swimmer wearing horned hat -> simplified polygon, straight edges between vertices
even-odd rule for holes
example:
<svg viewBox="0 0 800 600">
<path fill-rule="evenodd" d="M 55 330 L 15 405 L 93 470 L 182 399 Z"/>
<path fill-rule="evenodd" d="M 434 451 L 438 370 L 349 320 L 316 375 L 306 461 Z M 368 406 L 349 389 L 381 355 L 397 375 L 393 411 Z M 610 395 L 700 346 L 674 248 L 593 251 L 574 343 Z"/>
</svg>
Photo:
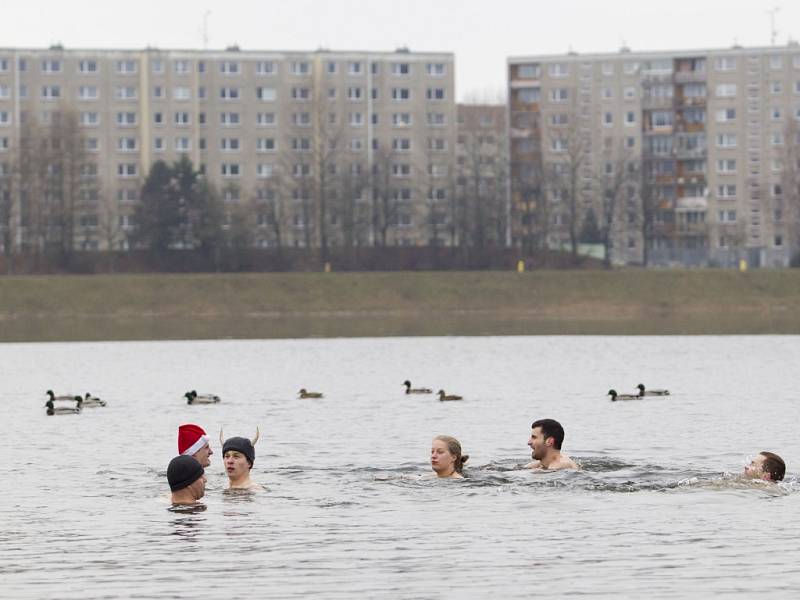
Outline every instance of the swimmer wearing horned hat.
<svg viewBox="0 0 800 600">
<path fill-rule="evenodd" d="M 261 485 L 252 481 L 250 477 L 250 473 L 255 459 L 255 451 L 254 447 L 260 436 L 260 432 L 257 426 L 256 436 L 251 440 L 243 437 L 232 437 L 224 441 L 222 429 L 220 431 L 220 441 L 223 446 L 223 463 L 229 479 L 229 490 L 246 490 L 253 491 L 264 490 Z"/>
</svg>

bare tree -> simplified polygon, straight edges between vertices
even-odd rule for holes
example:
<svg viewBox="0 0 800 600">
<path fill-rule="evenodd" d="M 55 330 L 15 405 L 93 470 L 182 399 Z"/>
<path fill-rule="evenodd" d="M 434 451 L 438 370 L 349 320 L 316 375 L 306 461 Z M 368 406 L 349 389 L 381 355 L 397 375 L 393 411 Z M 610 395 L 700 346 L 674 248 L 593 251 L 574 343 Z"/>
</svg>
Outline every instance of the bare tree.
<svg viewBox="0 0 800 600">
<path fill-rule="evenodd" d="M 599 212 L 600 216 L 597 226 L 604 249 L 604 264 L 608 269 L 611 265 L 611 250 L 615 239 L 622 237 L 628 228 L 628 220 L 626 216 L 628 205 L 632 200 L 631 191 L 636 191 L 635 187 L 640 177 L 639 164 L 624 143 L 620 143 L 611 149 L 596 176 L 597 187 L 599 191 Z"/>
<path fill-rule="evenodd" d="M 372 220 L 373 242 L 374 246 L 386 247 L 388 242 L 388 232 L 398 223 L 400 212 L 401 201 L 398 190 L 393 181 L 393 168 L 395 157 L 394 153 L 385 148 L 381 147 L 374 153 L 371 177 L 372 201 Z"/>
<path fill-rule="evenodd" d="M 585 191 L 582 181 L 582 168 L 586 160 L 586 154 L 588 147 L 588 142 L 585 136 L 581 135 L 576 126 L 573 125 L 564 130 L 553 130 L 550 135 L 551 149 L 555 152 L 553 161 L 549 166 L 549 183 L 548 187 L 554 200 L 558 202 L 563 202 L 566 210 L 560 213 L 566 220 L 566 226 L 569 237 L 571 254 L 574 262 L 578 261 L 578 246 L 584 208 Z"/>
<path fill-rule="evenodd" d="M 788 119 L 784 132 L 784 137 L 781 178 L 781 204 L 775 207 L 781 216 L 787 222 L 789 229 L 788 242 L 793 262 L 800 251 L 800 130 L 795 119 Z"/>
</svg>

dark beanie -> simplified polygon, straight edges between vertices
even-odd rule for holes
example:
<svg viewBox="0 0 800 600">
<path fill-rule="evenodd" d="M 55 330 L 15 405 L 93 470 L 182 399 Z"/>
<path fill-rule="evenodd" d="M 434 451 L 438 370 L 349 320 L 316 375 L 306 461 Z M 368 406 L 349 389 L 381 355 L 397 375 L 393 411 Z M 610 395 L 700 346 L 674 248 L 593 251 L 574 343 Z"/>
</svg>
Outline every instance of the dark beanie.
<svg viewBox="0 0 800 600">
<path fill-rule="evenodd" d="M 232 437 L 225 441 L 223 445 L 223 455 L 230 450 L 233 450 L 241 453 L 245 455 L 251 467 L 252 467 L 255 457 L 255 450 L 250 440 L 243 437 Z"/>
<path fill-rule="evenodd" d="M 175 492 L 190 486 L 204 474 L 204 469 L 194 457 L 187 455 L 181 455 L 172 459 L 168 465 L 167 476 L 171 491 Z"/>
</svg>

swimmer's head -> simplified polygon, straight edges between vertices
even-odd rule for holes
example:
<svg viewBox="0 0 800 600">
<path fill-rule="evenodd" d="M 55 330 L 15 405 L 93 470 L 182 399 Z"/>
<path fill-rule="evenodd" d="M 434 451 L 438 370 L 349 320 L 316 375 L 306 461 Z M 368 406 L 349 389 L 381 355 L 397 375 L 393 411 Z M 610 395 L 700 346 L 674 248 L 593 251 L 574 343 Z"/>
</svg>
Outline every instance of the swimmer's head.
<svg viewBox="0 0 800 600">
<path fill-rule="evenodd" d="M 433 440 L 431 451 L 431 465 L 433 469 L 438 474 L 449 471 L 451 464 L 453 470 L 457 473 L 462 474 L 465 463 L 469 460 L 469 455 L 462 454 L 462 448 L 460 442 L 454 437 L 443 435 L 438 435 Z"/>
<path fill-rule="evenodd" d="M 171 491 L 177 492 L 189 487 L 195 498 L 201 498 L 204 494 L 205 484 L 204 469 L 196 459 L 191 456 L 185 455 L 181 455 L 172 459 L 169 464 L 167 471 L 167 476 Z"/>
<path fill-rule="evenodd" d="M 762 451 L 745 467 L 744 474 L 746 477 L 754 479 L 762 479 L 775 482 L 783 480 L 786 468 L 783 459 L 779 456 L 771 452 Z"/>
<path fill-rule="evenodd" d="M 546 456 L 551 450 L 560 450 L 565 436 L 563 428 L 560 423 L 552 419 L 540 419 L 532 423 L 531 427 L 532 431 L 528 444 L 532 450 L 532 458 L 536 460 L 540 460 Z"/>
<path fill-rule="evenodd" d="M 242 455 L 246 458 L 250 468 L 252 468 L 255 458 L 255 451 L 253 443 L 249 439 L 242 437 L 232 437 L 225 441 L 223 445 L 223 458 L 230 452 L 236 452 Z"/>
</svg>

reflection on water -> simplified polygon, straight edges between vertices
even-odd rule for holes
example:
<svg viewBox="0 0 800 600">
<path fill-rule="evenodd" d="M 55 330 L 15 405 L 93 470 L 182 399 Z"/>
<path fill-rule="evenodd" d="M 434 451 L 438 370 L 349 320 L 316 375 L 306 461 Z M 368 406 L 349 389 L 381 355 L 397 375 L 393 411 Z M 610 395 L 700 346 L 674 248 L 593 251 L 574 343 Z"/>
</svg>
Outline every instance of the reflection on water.
<svg viewBox="0 0 800 600">
<path fill-rule="evenodd" d="M 0 345 L 0 362 L 4 369 L 1 409 L 9 430 L 0 440 L 3 492 L 0 496 L 0 598 L 170 598 L 189 590 L 201 597 L 350 598 L 526 597 L 545 579 L 558 594 L 628 597 L 749 596 L 763 593 L 763 577 L 743 577 L 742 573 L 774 573 L 768 588 L 775 595 L 794 594 L 800 581 L 796 566 L 800 557 L 792 524 L 800 518 L 799 451 L 793 387 L 787 384 L 787 368 L 800 360 L 798 338 L 784 337 L 680 337 L 436 338 Z M 195 506 L 170 507 L 165 467 L 175 453 L 177 425 L 195 421 L 211 433 L 213 451 L 205 497 Z M 531 458 L 526 443 L 533 419 L 554 417 L 566 426 L 564 450 L 582 466 L 580 471 L 532 472 L 523 467 Z M 214 431 L 250 431 L 261 427 L 252 478 L 264 491 L 229 491 Z M 427 459 L 433 435 L 454 434 L 471 457 L 463 481 L 432 478 Z M 41 404 L 49 387 L 58 393 L 94 393 L 110 404 L 68 418 L 46 416 Z M 773 449 L 788 462 L 787 481 L 776 485 L 739 478 L 748 454 Z M 641 380 L 650 387 L 670 387 L 674 396 L 613 404 L 603 393 L 612 387 L 630 394 Z M 461 404 L 403 395 L 403 380 L 465 396 Z M 188 406 L 180 397 L 188 389 L 205 389 L 224 398 L 219 405 Z M 308 403 L 295 399 L 299 387 L 324 390 L 326 399 Z"/>
</svg>

